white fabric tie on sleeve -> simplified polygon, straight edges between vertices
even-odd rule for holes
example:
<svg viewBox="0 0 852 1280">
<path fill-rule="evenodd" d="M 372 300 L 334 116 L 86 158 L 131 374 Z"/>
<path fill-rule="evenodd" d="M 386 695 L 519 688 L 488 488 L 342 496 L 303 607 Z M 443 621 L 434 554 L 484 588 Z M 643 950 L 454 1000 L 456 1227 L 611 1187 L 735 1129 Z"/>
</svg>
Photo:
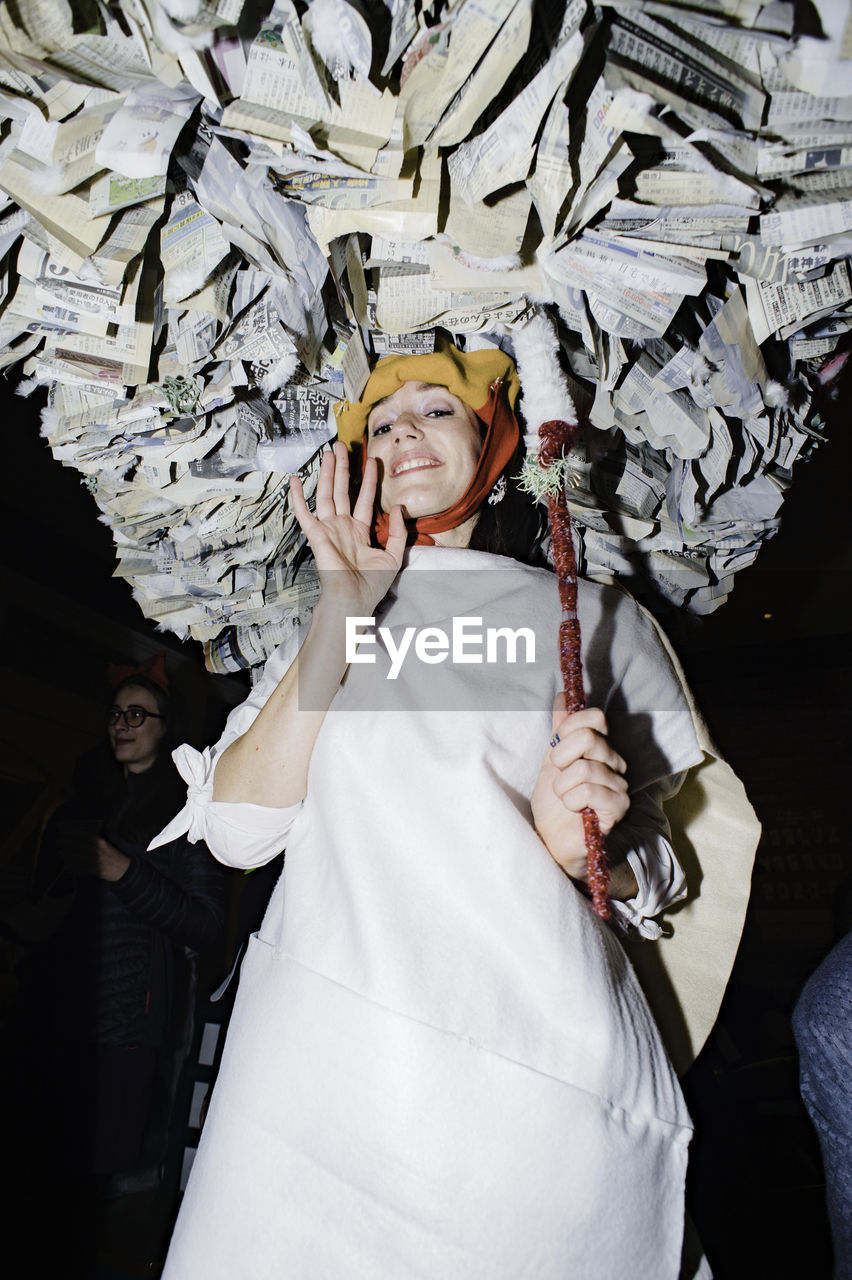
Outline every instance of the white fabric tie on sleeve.
<svg viewBox="0 0 852 1280">
<path fill-rule="evenodd" d="M 214 763 L 211 758 L 210 747 L 199 752 L 184 743 L 172 753 L 172 758 L 181 777 L 187 784 L 187 801 L 184 807 L 150 843 L 149 850 L 158 847 L 185 834 L 192 844 L 205 839 L 204 824 L 204 810 L 212 800 Z"/>
<path fill-rule="evenodd" d="M 660 836 L 657 841 L 658 857 L 648 862 L 631 849 L 627 854 L 627 861 L 633 870 L 639 887 L 636 896 L 624 901 L 610 900 L 610 906 L 617 921 L 624 926 L 633 926 L 641 937 L 650 940 L 656 940 L 662 936 L 662 928 L 653 917 L 686 896 L 687 888 L 684 874 L 667 841 Z M 667 860 L 666 853 L 672 855 Z"/>
<path fill-rule="evenodd" d="M 180 775 L 187 784 L 187 801 L 184 807 L 147 847 L 154 849 L 184 834 L 191 843 L 205 841 L 212 854 L 223 864 L 247 869 L 265 864 L 283 850 L 287 836 L 303 803 L 281 808 L 274 808 L 245 802 L 233 803 L 213 800 L 213 784 L 217 755 L 208 747 L 199 752 L 185 743 L 173 752 L 172 757 Z"/>
<path fill-rule="evenodd" d="M 630 811 L 623 827 L 616 827 L 607 838 L 612 849 L 619 848 L 626 853 L 626 859 L 634 873 L 638 887 L 637 895 L 624 901 L 609 900 L 616 922 L 624 928 L 632 925 L 641 937 L 652 941 L 662 937 L 662 928 L 653 918 L 687 895 L 686 877 L 669 839 L 669 827 L 661 803 L 663 787 L 646 787 L 632 796 Z M 678 791 L 684 775 L 673 776 L 666 794 Z"/>
</svg>

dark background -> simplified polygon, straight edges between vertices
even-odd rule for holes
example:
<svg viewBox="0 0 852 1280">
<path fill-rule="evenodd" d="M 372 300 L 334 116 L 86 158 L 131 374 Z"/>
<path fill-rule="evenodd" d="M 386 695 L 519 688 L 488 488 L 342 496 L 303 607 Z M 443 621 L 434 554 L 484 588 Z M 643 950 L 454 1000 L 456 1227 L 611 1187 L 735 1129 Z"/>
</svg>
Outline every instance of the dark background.
<svg viewBox="0 0 852 1280">
<path fill-rule="evenodd" d="M 829 1279 L 831 1258 L 818 1147 L 798 1096 L 790 1014 L 799 990 L 837 936 L 836 905 L 852 871 L 849 849 L 850 573 L 849 488 L 852 460 L 847 415 L 849 378 L 828 410 L 827 438 L 810 460 L 797 464 L 778 536 L 766 545 L 754 567 L 738 575 L 732 599 L 704 620 L 679 616 L 665 621 L 711 730 L 746 785 L 764 827 L 743 941 L 718 1025 L 684 1085 L 696 1120 L 689 1202 L 718 1280 L 753 1280 L 757 1277 Z M 0 844 L 0 926 L 25 891 L 40 825 L 59 795 L 72 761 L 103 734 L 106 663 L 133 662 L 165 648 L 188 739 L 200 745 L 216 736 L 229 707 L 246 695 L 246 680 L 205 674 L 200 646 L 160 633 L 144 619 L 124 581 L 113 579 L 114 544 L 77 472 L 56 463 L 38 433 L 38 396 L 23 401 L 0 382 L 4 445 L 6 535 L 3 546 L 0 778 L 6 818 Z M 16 943 L 3 934 L 0 1011 L 15 986 Z M 149 1264 L 140 1270 L 121 1274 L 156 1274 Z"/>
</svg>

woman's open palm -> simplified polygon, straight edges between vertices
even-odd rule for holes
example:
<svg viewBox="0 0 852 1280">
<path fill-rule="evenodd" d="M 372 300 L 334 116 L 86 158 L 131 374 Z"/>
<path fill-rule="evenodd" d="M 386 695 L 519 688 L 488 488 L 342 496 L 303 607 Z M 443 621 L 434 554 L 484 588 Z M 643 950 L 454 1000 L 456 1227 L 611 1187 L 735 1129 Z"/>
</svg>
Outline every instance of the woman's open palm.
<svg viewBox="0 0 852 1280">
<path fill-rule="evenodd" d="M 345 445 L 338 441 L 322 458 L 316 493 L 315 512 L 309 510 L 299 477 L 290 476 L 290 498 L 292 509 L 313 553 L 324 597 L 366 614 L 382 599 L 400 568 L 407 537 L 401 506 L 393 507 L 389 519 L 389 535 L 386 548 L 371 546 L 370 535 L 377 484 L 377 465 L 375 459 L 367 459 L 363 478 L 353 509 L 350 499 L 349 457 Z"/>
</svg>

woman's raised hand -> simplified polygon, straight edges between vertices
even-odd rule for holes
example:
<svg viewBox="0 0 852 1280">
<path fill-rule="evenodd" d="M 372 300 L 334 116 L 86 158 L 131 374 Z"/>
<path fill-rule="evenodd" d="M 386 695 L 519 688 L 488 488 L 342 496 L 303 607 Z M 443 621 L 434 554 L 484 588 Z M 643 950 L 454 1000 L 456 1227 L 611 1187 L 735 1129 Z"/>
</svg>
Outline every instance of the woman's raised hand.
<svg viewBox="0 0 852 1280">
<path fill-rule="evenodd" d="M 299 477 L 290 476 L 291 507 L 313 553 L 320 578 L 323 598 L 362 615 L 369 615 L 386 593 L 401 564 L 407 537 L 401 506 L 395 506 L 390 513 L 388 542 L 385 549 L 371 546 L 370 535 L 378 476 L 376 459 L 367 459 L 362 482 L 353 509 L 350 502 L 349 456 L 345 445 L 338 441 L 322 458 L 316 492 L 315 512 L 309 510 Z"/>
<path fill-rule="evenodd" d="M 400 567 L 406 543 L 406 530 L 400 506 L 390 513 L 390 534 L 386 549 L 371 547 L 370 537 L 377 483 L 377 463 L 369 459 L 353 510 L 349 493 L 349 460 L 345 446 L 339 442 L 321 460 L 314 513 L 309 510 L 299 478 L 290 477 L 291 508 L 312 549 L 323 589 L 300 651 L 248 729 L 224 750 L 215 769 L 214 800 L 254 803 L 269 808 L 287 808 L 300 802 L 307 795 L 308 772 L 316 738 L 349 664 L 344 619 L 353 616 L 369 617 L 387 592 Z"/>
</svg>

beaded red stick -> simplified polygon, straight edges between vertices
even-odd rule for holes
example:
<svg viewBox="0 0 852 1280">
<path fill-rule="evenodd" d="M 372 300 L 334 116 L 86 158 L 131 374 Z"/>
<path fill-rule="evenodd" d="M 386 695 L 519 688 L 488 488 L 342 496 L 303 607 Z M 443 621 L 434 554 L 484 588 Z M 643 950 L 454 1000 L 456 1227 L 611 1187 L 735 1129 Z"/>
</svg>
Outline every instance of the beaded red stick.
<svg viewBox="0 0 852 1280">
<path fill-rule="evenodd" d="M 563 616 L 559 630 L 559 651 L 566 710 L 570 714 L 585 708 L 586 702 L 583 682 L 580 627 L 577 609 L 577 570 L 571 530 L 571 520 L 565 497 L 564 486 L 560 485 L 558 493 L 548 493 L 548 507 L 552 544 L 552 552 Z M 582 812 L 587 861 L 587 882 L 595 912 L 603 920 L 612 918 L 608 903 L 609 873 L 604 842 L 596 812 L 587 806 Z M 552 420 L 539 425 L 540 448 L 539 465 L 547 467 L 569 452 L 577 431 L 577 425 L 558 420 Z"/>
<path fill-rule="evenodd" d="M 561 370 L 558 337 L 547 315 L 540 310 L 513 332 L 513 344 L 522 387 L 524 417 L 531 428 L 538 421 L 539 469 L 533 465 L 527 473 L 529 491 L 547 495 L 553 557 L 563 615 L 559 633 L 560 664 L 567 712 L 572 713 L 586 707 L 582 670 L 580 627 L 577 610 L 577 570 L 571 531 L 571 520 L 565 496 L 564 470 L 560 465 L 573 444 L 577 429 L 576 414 L 567 383 Z M 612 918 L 608 903 L 609 873 L 604 842 L 596 813 L 588 807 L 582 812 L 587 864 L 587 882 L 596 915 L 605 920 Z M 534 448 L 535 438 L 526 437 L 528 448 Z"/>
</svg>

